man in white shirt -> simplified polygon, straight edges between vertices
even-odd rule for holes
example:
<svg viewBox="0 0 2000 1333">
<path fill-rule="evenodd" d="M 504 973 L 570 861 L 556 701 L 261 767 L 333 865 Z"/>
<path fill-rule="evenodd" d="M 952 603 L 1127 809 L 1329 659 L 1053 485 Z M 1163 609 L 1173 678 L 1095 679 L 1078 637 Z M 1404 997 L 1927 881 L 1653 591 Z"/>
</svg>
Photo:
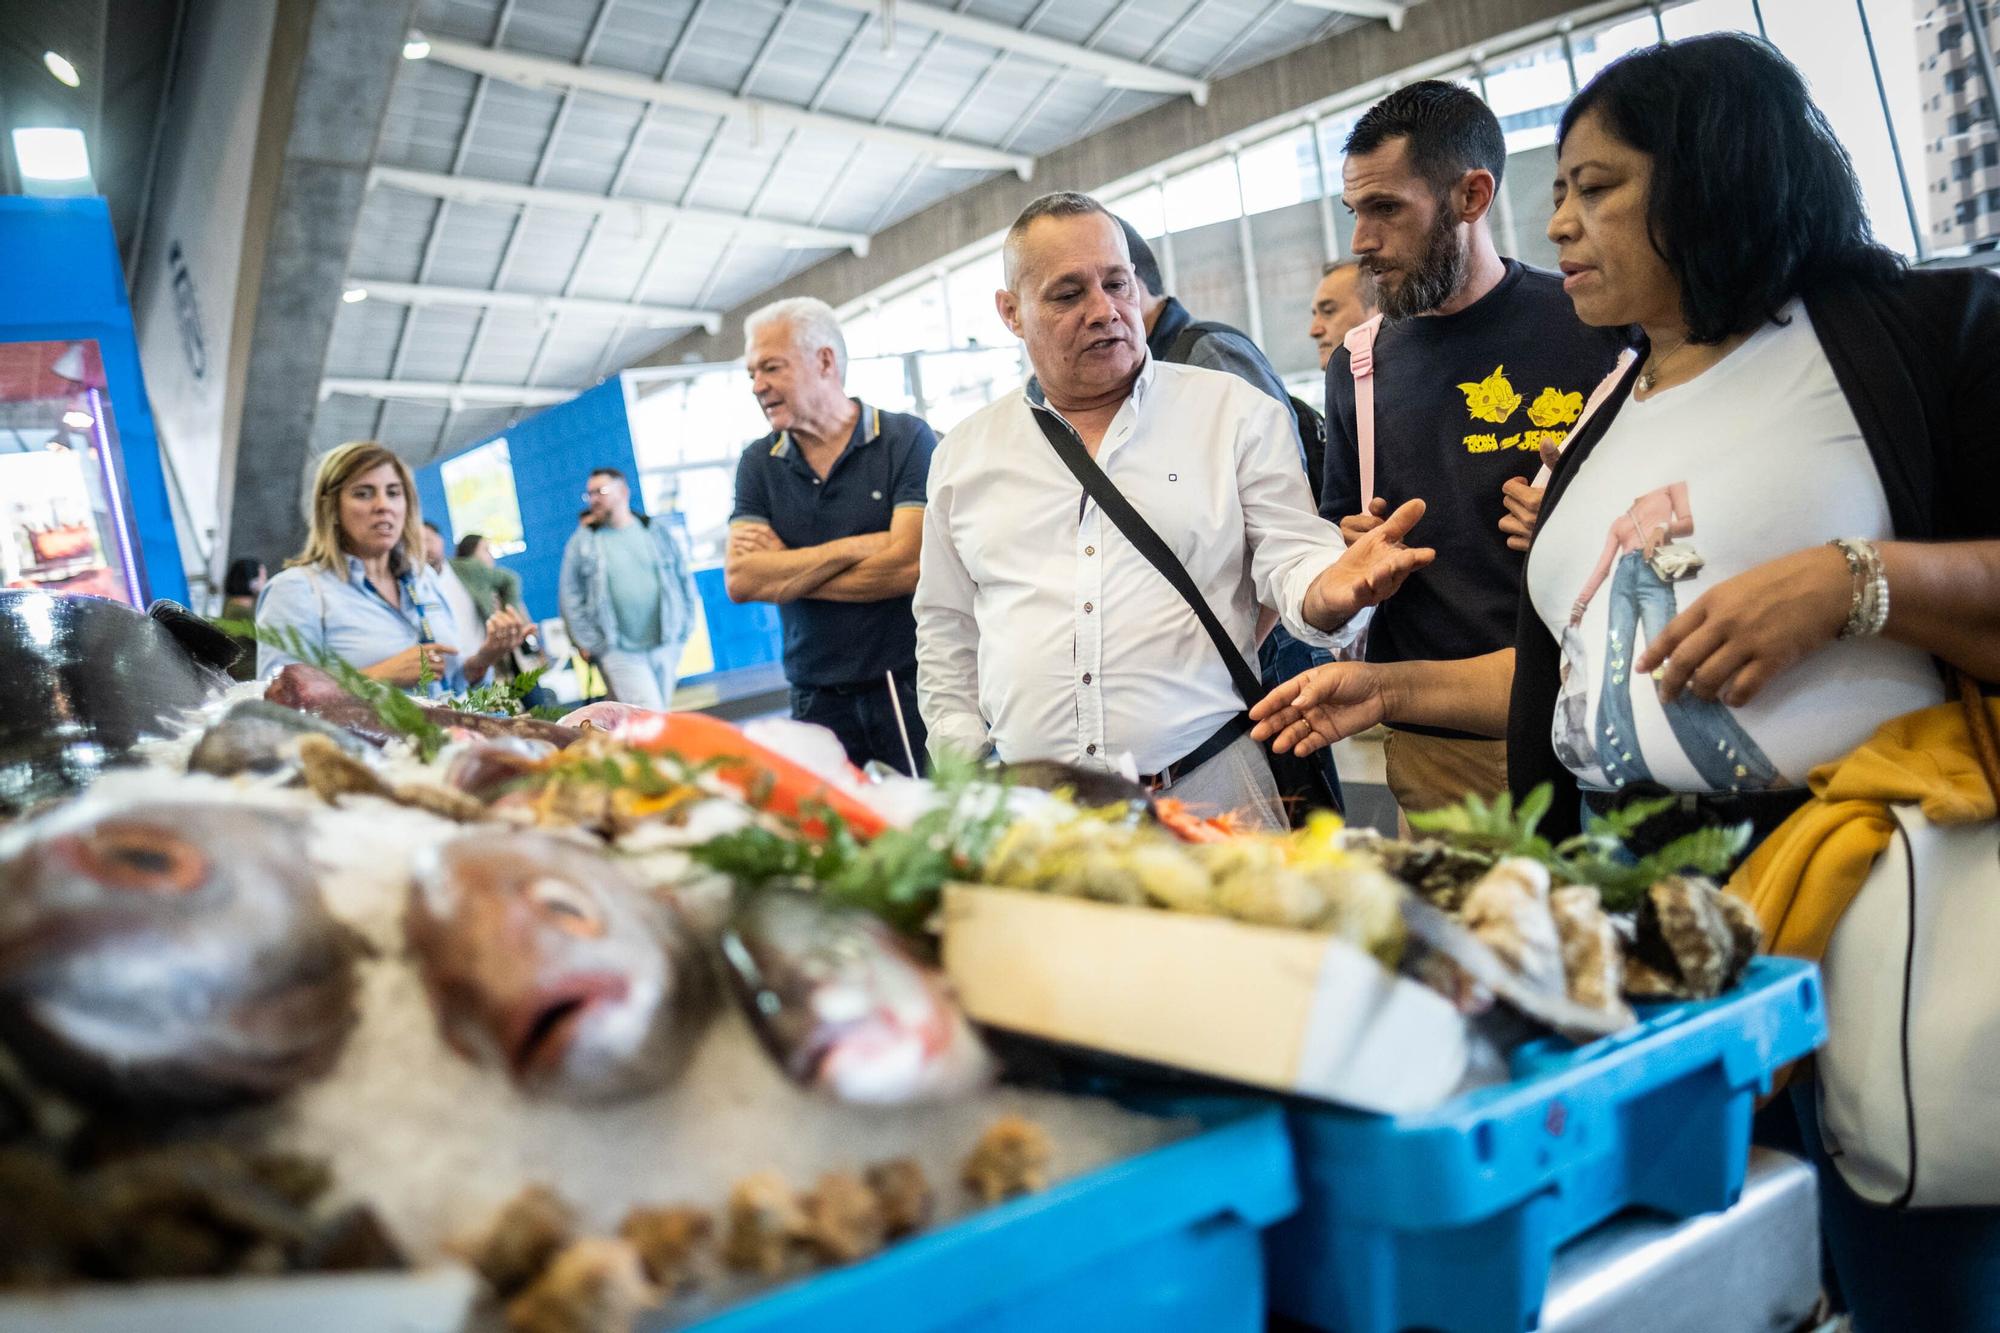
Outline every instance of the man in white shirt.
<svg viewBox="0 0 2000 1333">
<path fill-rule="evenodd" d="M 1247 733 L 1245 702 L 1192 609 L 1086 496 L 1040 429 L 1038 412 L 1063 424 L 1176 554 L 1245 657 L 1254 662 L 1259 603 L 1273 607 L 1294 635 L 1316 646 L 1339 647 L 1430 553 L 1401 544 L 1423 510 L 1414 500 L 1349 548 L 1313 511 L 1288 412 L 1269 396 L 1229 374 L 1150 359 L 1127 247 L 1117 222 L 1090 197 L 1064 191 L 1034 201 L 1010 229 L 1004 250 L 1007 288 L 995 294 L 1000 316 L 1025 343 L 1035 374 L 1022 394 L 1003 397 L 952 430 L 934 455 L 916 600 L 918 688 L 932 749 L 1112 769 L 1128 754 L 1142 780 L 1185 801 L 1279 828 L 1285 824 L 1267 759 Z"/>
</svg>

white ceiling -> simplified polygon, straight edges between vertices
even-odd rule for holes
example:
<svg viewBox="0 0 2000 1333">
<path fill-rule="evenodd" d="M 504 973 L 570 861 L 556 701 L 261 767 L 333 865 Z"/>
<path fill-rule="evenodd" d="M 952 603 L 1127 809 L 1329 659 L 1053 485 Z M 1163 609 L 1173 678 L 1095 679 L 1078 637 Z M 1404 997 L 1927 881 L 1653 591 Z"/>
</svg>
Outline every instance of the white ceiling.
<svg viewBox="0 0 2000 1333">
<path fill-rule="evenodd" d="M 993 174 L 993 165 L 954 165 L 951 147 L 871 135 L 822 118 L 800 123 L 793 108 L 1034 158 L 1181 94 L 1110 87 L 1104 73 L 925 29 L 905 0 L 887 50 L 881 9 L 845 0 L 421 0 L 414 25 L 441 53 L 403 63 L 386 117 L 377 166 L 671 206 L 590 212 L 591 202 L 545 195 L 533 202 L 446 200 L 378 178 L 363 209 L 348 282 L 403 284 L 398 300 L 379 297 L 341 306 L 324 371 L 326 379 L 457 384 L 577 391 L 693 328 L 652 322 L 636 313 L 560 305 L 407 304 L 410 285 L 518 293 L 716 312 L 735 307 L 835 253 L 840 242 L 787 236 L 767 222 L 868 236 Z M 1363 21 L 1290 0 L 935 0 L 937 7 L 1183 76 L 1216 80 Z M 385 397 L 380 390 L 327 393 L 315 421 L 315 449 L 356 438 L 381 438 L 418 463 L 504 427 L 530 406 Z M 515 56 L 546 74 L 551 62 L 668 85 L 653 101 L 472 71 Z M 694 105 L 718 93 L 771 105 L 765 112 L 723 114 Z M 687 212 L 760 220 L 733 226 Z"/>
</svg>

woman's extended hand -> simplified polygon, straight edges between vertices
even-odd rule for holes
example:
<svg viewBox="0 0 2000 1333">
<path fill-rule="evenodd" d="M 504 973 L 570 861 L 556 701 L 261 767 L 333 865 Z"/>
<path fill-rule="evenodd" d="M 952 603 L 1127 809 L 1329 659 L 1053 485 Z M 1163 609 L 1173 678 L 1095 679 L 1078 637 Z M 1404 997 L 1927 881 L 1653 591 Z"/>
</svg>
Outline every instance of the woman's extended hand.
<svg viewBox="0 0 2000 1333">
<path fill-rule="evenodd" d="M 487 619 L 485 637 L 479 656 L 489 662 L 519 646 L 534 630 L 533 622 L 511 608 L 503 606 Z"/>
<path fill-rule="evenodd" d="M 1841 551 L 1824 545 L 1800 551 L 1757 566 L 1710 589 L 1671 622 L 1634 662 L 1637 671 L 1655 674 L 1660 699 L 1671 703 L 1685 688 L 1697 697 L 1737 708 L 1751 701 L 1778 675 L 1838 637 L 1851 605 L 1852 579 Z"/>
<path fill-rule="evenodd" d="M 1311 669 L 1275 688 L 1251 709 L 1254 739 L 1271 742 L 1274 751 L 1308 755 L 1332 743 L 1381 723 L 1388 714 L 1380 670 L 1367 663 L 1339 662 Z"/>
<path fill-rule="evenodd" d="M 434 679 L 442 675 L 446 658 L 456 654 L 458 650 L 450 645 L 438 643 L 414 644 L 389 658 L 363 669 L 363 675 L 406 689 L 415 687 L 425 672 Z"/>
</svg>

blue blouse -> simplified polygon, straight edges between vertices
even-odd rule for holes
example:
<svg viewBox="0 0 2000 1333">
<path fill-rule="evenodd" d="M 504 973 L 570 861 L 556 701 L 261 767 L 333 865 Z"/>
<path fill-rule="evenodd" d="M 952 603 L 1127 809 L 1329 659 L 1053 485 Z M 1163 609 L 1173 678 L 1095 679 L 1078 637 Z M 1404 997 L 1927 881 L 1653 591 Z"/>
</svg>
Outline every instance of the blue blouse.
<svg viewBox="0 0 2000 1333">
<path fill-rule="evenodd" d="M 438 642 L 464 649 L 459 630 L 449 606 L 427 566 L 417 568 L 402 577 L 402 607 L 392 605 L 368 582 L 361 559 L 348 555 L 345 581 L 316 566 L 293 566 L 270 579 L 257 600 L 256 621 L 261 630 L 296 630 L 303 642 L 339 658 L 358 669 L 367 668 L 421 642 Z M 446 657 L 443 671 L 430 687 L 431 695 L 462 692 L 469 687 L 458 655 Z M 266 679 L 297 659 L 283 649 L 259 643 L 257 677 Z"/>
</svg>

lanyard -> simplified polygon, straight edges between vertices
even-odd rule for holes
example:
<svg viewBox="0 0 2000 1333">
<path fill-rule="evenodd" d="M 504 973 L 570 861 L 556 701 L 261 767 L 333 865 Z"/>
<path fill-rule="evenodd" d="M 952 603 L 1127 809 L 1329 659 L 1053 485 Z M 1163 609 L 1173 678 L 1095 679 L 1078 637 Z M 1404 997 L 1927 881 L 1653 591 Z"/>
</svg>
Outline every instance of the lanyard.
<svg viewBox="0 0 2000 1333">
<path fill-rule="evenodd" d="M 437 642 L 431 628 L 426 608 L 417 596 L 414 580 L 412 572 L 406 570 L 398 577 L 403 597 L 408 606 L 414 609 L 417 617 L 418 640 L 420 644 L 429 644 Z"/>
</svg>

